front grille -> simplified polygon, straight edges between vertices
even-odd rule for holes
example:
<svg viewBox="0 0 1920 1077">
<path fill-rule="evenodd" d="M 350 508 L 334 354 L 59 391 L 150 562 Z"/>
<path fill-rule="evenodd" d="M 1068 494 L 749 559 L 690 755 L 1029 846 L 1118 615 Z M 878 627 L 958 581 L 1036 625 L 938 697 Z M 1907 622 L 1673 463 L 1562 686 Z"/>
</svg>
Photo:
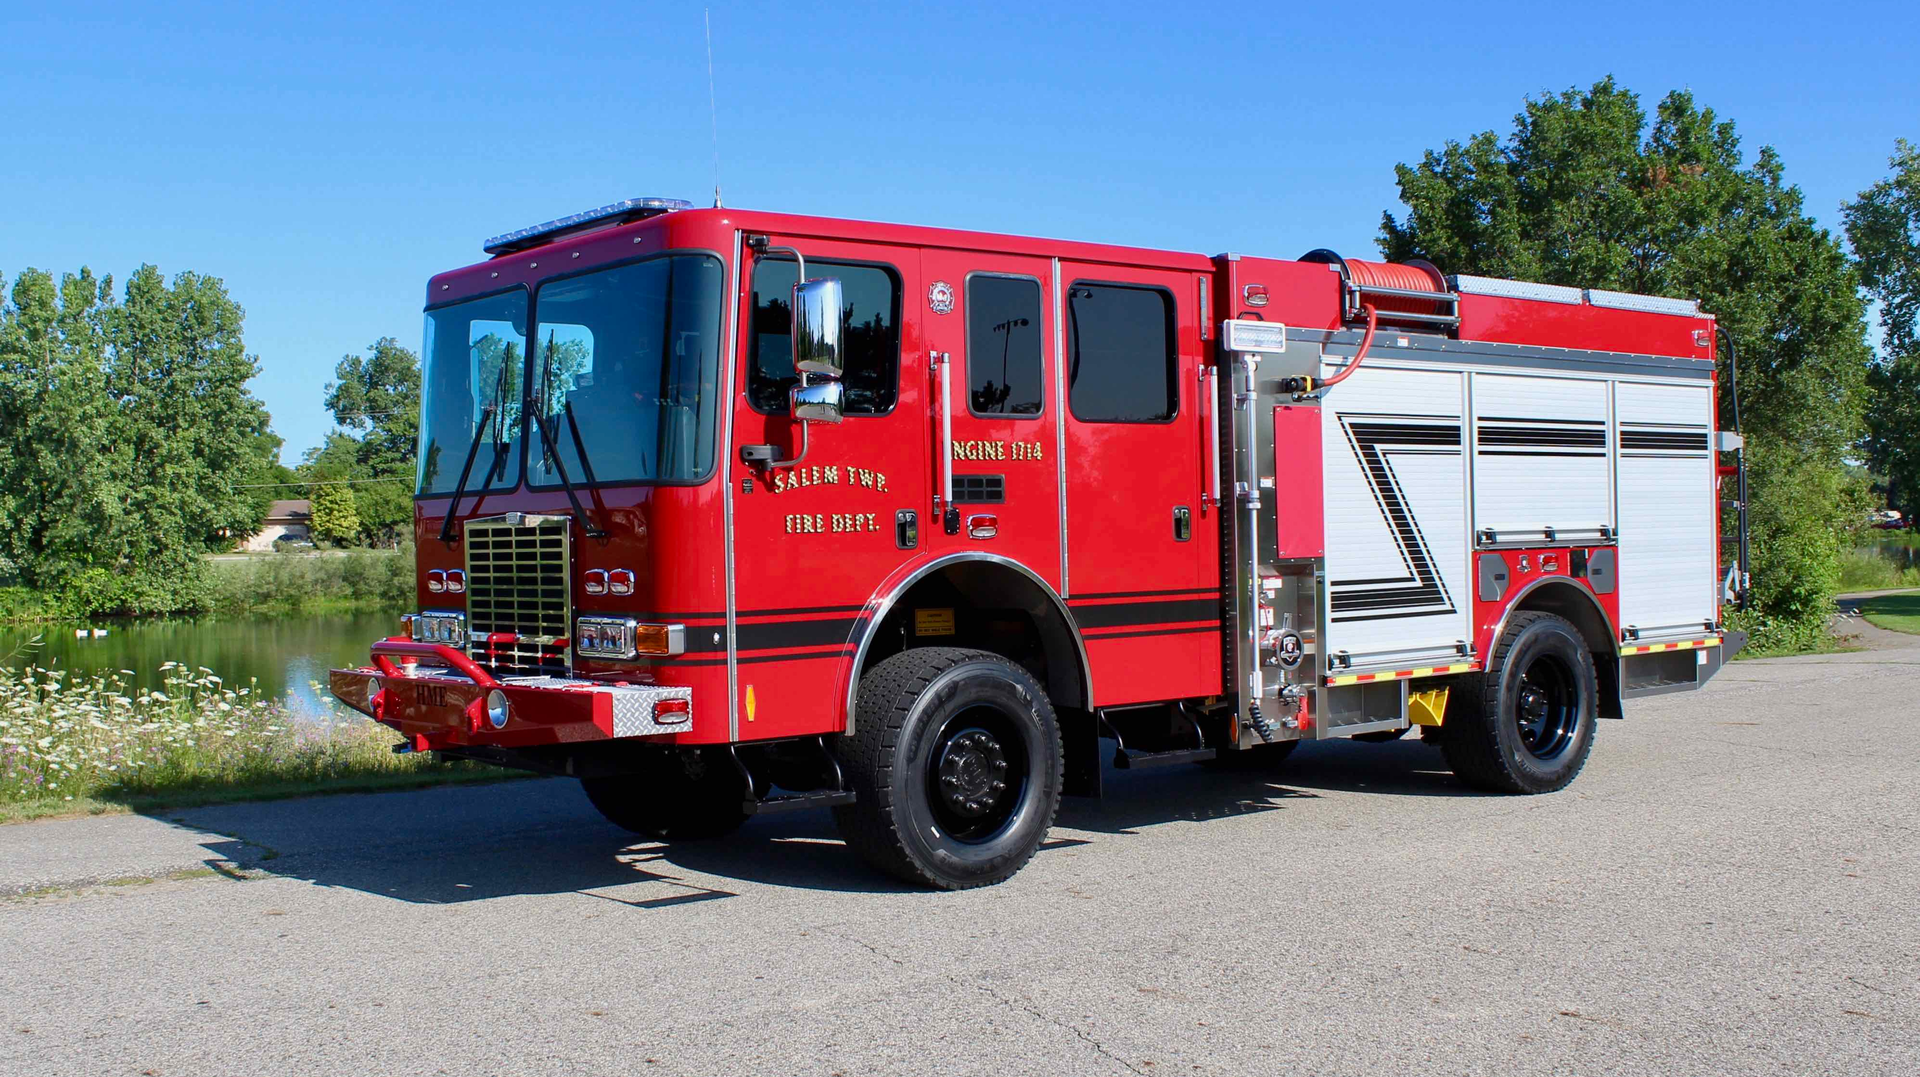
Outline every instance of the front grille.
<svg viewBox="0 0 1920 1077">
<path fill-rule="evenodd" d="M 469 654 L 478 662 L 500 673 L 554 675 L 568 672 L 567 640 L 570 624 L 570 532 L 568 519 L 517 514 L 467 522 L 464 533 L 468 596 Z M 509 641 L 497 640 L 501 636 L 515 637 Z"/>
</svg>

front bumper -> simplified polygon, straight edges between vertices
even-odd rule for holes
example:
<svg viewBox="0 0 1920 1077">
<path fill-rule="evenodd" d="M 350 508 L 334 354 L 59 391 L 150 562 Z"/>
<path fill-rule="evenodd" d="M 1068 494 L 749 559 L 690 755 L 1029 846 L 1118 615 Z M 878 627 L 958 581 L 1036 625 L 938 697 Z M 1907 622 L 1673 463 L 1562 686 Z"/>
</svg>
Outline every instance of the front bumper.
<svg viewBox="0 0 1920 1077">
<path fill-rule="evenodd" d="M 641 685 L 542 676 L 495 678 L 452 647 L 392 638 L 373 645 L 374 666 L 329 670 L 329 691 L 343 703 L 407 736 L 417 751 L 470 745 L 525 747 L 686 733 L 692 726 L 690 687 Z M 508 704 L 507 721 L 497 729 L 488 718 L 486 699 L 493 690 L 504 694 Z"/>
</svg>

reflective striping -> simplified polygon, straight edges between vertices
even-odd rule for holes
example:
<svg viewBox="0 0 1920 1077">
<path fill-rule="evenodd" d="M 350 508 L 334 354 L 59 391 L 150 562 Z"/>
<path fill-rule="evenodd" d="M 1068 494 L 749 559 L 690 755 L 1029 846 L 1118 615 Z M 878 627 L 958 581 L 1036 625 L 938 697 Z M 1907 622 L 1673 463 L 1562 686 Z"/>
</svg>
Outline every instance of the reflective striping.
<svg viewBox="0 0 1920 1077">
<path fill-rule="evenodd" d="M 1325 680 L 1328 687 L 1337 687 L 1364 683 L 1445 675 L 1473 671 L 1477 668 L 1474 663 L 1468 662 L 1442 666 L 1426 667 L 1404 670 L 1330 676 Z"/>
<path fill-rule="evenodd" d="M 1722 642 L 1718 636 L 1701 639 L 1629 646 L 1624 646 L 1619 650 L 1622 656 L 1678 650 L 1715 647 L 1720 646 Z"/>
</svg>

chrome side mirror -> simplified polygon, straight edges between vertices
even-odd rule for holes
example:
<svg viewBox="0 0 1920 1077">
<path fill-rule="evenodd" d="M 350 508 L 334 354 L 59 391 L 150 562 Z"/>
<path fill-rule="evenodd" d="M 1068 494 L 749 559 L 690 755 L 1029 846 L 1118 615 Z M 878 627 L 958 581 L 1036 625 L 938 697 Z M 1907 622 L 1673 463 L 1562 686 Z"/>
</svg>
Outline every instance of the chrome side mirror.
<svg viewBox="0 0 1920 1077">
<path fill-rule="evenodd" d="M 790 391 L 790 414 L 797 420 L 837 424 L 841 422 L 843 417 L 844 384 L 836 380 L 821 380 L 793 387 Z"/>
<path fill-rule="evenodd" d="M 843 303 L 842 283 L 836 278 L 820 278 L 798 282 L 792 289 L 792 338 L 794 370 L 803 375 L 814 374 L 836 379 L 843 375 L 844 363 L 841 338 Z"/>
</svg>

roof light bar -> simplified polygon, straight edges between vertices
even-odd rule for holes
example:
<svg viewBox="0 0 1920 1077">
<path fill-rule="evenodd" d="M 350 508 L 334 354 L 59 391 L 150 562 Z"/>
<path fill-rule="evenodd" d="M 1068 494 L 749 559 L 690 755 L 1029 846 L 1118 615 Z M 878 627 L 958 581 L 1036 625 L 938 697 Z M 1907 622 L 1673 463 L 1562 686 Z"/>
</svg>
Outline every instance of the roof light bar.
<svg viewBox="0 0 1920 1077">
<path fill-rule="evenodd" d="M 653 197 L 627 199 L 492 237 L 482 247 L 487 254 L 501 254 L 526 249 L 549 241 L 559 234 L 620 219 L 636 220 L 692 208 L 692 203 L 681 199 Z"/>
</svg>

